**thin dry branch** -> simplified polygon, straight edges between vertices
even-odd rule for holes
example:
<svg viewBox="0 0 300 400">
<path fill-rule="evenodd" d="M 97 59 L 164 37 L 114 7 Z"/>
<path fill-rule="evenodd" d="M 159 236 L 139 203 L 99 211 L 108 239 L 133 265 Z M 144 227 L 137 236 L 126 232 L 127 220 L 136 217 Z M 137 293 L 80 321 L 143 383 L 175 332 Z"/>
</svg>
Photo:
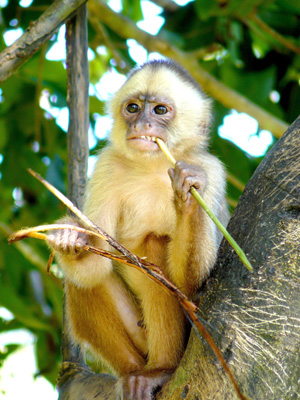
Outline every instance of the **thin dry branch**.
<svg viewBox="0 0 300 400">
<path fill-rule="evenodd" d="M 283 36 L 273 29 L 260 18 L 256 15 L 253 15 L 249 18 L 239 18 L 247 27 L 270 41 L 279 43 L 282 50 L 282 47 L 297 54 L 300 54 L 300 46 L 298 46 L 290 40 Z"/>
<path fill-rule="evenodd" d="M 41 225 L 20 230 L 14 233 L 11 233 L 8 239 L 9 244 L 15 243 L 21 240 L 28 238 L 34 238 L 42 240 L 47 241 L 47 235 L 39 232 L 51 231 L 53 230 L 66 229 L 73 230 L 79 232 L 89 235 L 97 237 L 107 242 L 105 236 L 93 231 L 77 226 L 69 224 L 48 224 L 46 225 Z M 127 260 L 126 256 L 117 254 L 107 251 L 93 247 L 93 246 L 86 245 L 82 247 L 84 251 L 88 251 L 125 264 L 127 265 L 136 266 L 132 263 Z M 163 276 L 162 271 L 155 265 L 147 261 L 148 260 L 141 259 L 143 264 L 150 269 Z"/>
<path fill-rule="evenodd" d="M 187 314 L 194 325 L 203 336 L 217 357 L 232 383 L 240 400 L 247 400 L 247 397 L 243 395 L 235 379 L 217 346 L 210 335 L 197 316 L 198 307 L 191 301 L 171 282 L 165 277 L 159 267 L 140 258 L 125 248 L 119 243 L 85 216 L 75 205 L 53 186 L 34 171 L 30 170 L 28 171 L 70 209 L 85 225 L 89 226 L 93 230 L 87 230 L 83 228 L 66 224 L 43 225 L 18 231 L 9 237 L 9 244 L 28 237 L 46 240 L 48 236 L 39 232 L 55 229 L 70 229 L 96 236 L 107 242 L 113 247 L 120 252 L 122 256 L 89 246 L 84 246 L 86 250 L 117 261 L 133 267 L 144 273 L 151 279 L 161 286 L 177 299 L 184 310 Z"/>
</svg>

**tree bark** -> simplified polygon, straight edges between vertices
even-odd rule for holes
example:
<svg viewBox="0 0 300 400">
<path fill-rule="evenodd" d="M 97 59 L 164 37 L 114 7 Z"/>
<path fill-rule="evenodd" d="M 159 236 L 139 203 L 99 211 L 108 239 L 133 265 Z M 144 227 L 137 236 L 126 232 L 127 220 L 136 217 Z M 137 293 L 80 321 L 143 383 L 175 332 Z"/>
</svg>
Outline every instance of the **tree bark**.
<svg viewBox="0 0 300 400">
<path fill-rule="evenodd" d="M 36 21 L 32 22 L 21 37 L 0 53 L 0 82 L 5 81 L 14 72 L 34 55 L 51 37 L 66 20 L 72 16 L 81 5 L 88 0 L 56 0 L 47 9 Z"/>
<path fill-rule="evenodd" d="M 87 182 L 87 164 L 89 152 L 88 141 L 89 115 L 89 96 L 88 92 L 89 84 L 89 69 L 87 56 L 88 48 L 87 25 L 87 12 L 85 3 L 78 11 L 74 17 L 67 22 L 66 27 L 67 59 L 67 67 L 68 79 L 67 96 L 69 111 L 68 142 L 68 197 L 80 210 L 82 207 L 84 194 Z M 83 352 L 81 348 L 73 343 L 69 336 L 68 320 L 65 315 L 65 300 L 64 300 L 62 340 L 62 344 L 61 348 L 63 364 L 60 373 L 60 379 L 65 380 L 70 377 L 69 372 L 69 363 L 71 362 L 79 364 L 78 368 L 85 369 Z"/>
<path fill-rule="evenodd" d="M 68 198 L 80 209 L 82 209 L 84 195 L 87 182 L 87 164 L 89 153 L 88 140 L 89 118 L 89 68 L 87 55 L 88 49 L 87 24 L 87 12 L 86 5 L 83 5 L 74 17 L 68 21 L 66 25 L 67 53 L 67 63 L 68 81 L 67 96 L 69 112 L 68 143 Z"/>
<path fill-rule="evenodd" d="M 300 394 L 300 276 L 299 272 L 300 258 L 299 244 L 300 236 L 299 220 L 300 215 L 300 119 L 299 117 L 268 154 L 258 168 L 248 184 L 232 217 L 228 229 L 246 253 L 254 268 L 254 273 L 248 272 L 227 242 L 223 240 L 216 265 L 212 274 L 201 290 L 199 301 L 202 319 L 214 338 L 244 393 L 255 400 L 263 400 L 298 399 Z M 236 392 L 206 343 L 193 333 L 182 361 L 171 379 L 164 387 L 157 399 L 229 400 L 237 398 Z M 115 400 L 115 380 L 102 374 L 95 374 L 82 370 L 73 373 L 75 380 L 64 387 L 64 397 L 60 399 L 88 400 L 93 398 Z"/>
</svg>

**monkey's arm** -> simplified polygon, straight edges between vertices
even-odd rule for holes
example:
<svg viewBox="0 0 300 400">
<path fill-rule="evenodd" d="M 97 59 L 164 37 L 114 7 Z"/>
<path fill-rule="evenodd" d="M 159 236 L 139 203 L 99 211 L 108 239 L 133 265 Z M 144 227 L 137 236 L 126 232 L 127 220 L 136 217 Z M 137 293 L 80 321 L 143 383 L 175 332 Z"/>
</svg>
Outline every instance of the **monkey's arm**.
<svg viewBox="0 0 300 400">
<path fill-rule="evenodd" d="M 69 229 L 63 230 L 53 230 L 48 236 L 48 243 L 55 251 L 56 256 L 66 278 L 79 287 L 92 287 L 102 282 L 112 271 L 112 262 L 108 259 L 96 255 L 83 250 L 83 246 L 87 244 L 105 250 L 113 250 L 105 241 L 98 238 L 90 237 L 84 233 Z M 116 220 L 113 216 L 112 208 L 107 208 L 105 213 L 101 213 L 101 208 L 99 207 L 99 215 L 92 220 L 107 232 L 113 236 L 115 231 Z M 81 226 L 80 222 L 75 218 L 68 216 L 58 221 L 61 223 L 70 224 L 76 226 Z"/>
<path fill-rule="evenodd" d="M 226 224 L 227 220 L 227 211 L 225 203 L 225 179 L 224 170 L 221 164 L 215 157 L 208 155 L 201 156 L 201 166 L 191 165 L 181 161 L 177 162 L 174 169 L 169 170 L 169 172 L 174 192 L 174 199 L 177 215 L 177 221 L 176 228 L 169 246 L 169 270 L 175 284 L 183 290 L 188 295 L 193 295 L 202 282 L 208 275 L 215 261 L 220 238 L 218 229 L 205 212 L 190 193 L 191 186 L 195 187 L 203 197 L 208 206 L 219 219 Z"/>
</svg>

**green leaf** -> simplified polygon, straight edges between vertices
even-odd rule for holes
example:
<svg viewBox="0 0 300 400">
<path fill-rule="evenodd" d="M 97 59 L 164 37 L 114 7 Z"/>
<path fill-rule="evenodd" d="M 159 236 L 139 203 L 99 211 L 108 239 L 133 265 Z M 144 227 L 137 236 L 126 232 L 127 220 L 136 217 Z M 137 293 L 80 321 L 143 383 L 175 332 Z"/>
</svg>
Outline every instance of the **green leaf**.
<svg viewBox="0 0 300 400">
<path fill-rule="evenodd" d="M 202 20 L 206 20 L 211 17 L 219 15 L 223 13 L 221 9 L 220 4 L 215 0 L 209 0 L 211 1 L 203 0 L 196 0 L 195 3 L 195 7 L 198 17 Z"/>
<path fill-rule="evenodd" d="M 299 0 L 277 0 L 279 7 L 280 8 L 281 8 L 292 13 L 296 13 L 296 14 L 300 15 L 300 4 Z"/>
<path fill-rule="evenodd" d="M 11 354 L 17 350 L 21 346 L 18 344 L 6 344 L 4 350 L 3 349 L 2 351 L 0 347 L 0 368 L 4 360 Z"/>
<path fill-rule="evenodd" d="M 132 19 L 135 22 L 137 22 L 143 19 L 143 15 L 140 1 L 136 0 L 122 0 L 123 10 L 123 14 L 128 17 Z"/>
<path fill-rule="evenodd" d="M 269 98 L 270 92 L 274 89 L 275 83 L 276 70 L 275 66 L 258 71 L 248 70 L 239 69 L 229 61 L 223 63 L 222 67 L 220 69 L 221 75 L 223 82 L 256 103 L 263 105 Z"/>
<path fill-rule="evenodd" d="M 190 3 L 185 6 L 179 8 L 179 10 L 173 13 L 167 18 L 161 33 L 162 37 L 174 45 L 187 50 L 192 50 L 207 46 L 213 43 L 216 39 L 216 26 L 217 20 L 213 17 L 203 19 L 197 15 L 195 8 L 196 7 L 195 3 Z M 188 24 L 185 22 L 188 21 Z"/>
<path fill-rule="evenodd" d="M 106 114 L 105 110 L 105 106 L 104 102 L 100 100 L 95 96 L 91 96 L 89 100 L 90 100 L 90 115 L 92 115 L 95 113 L 99 113 L 100 115 L 104 115 Z"/>
<path fill-rule="evenodd" d="M 12 321 L 7 321 L 2 318 L 0 318 L 0 332 L 4 332 L 12 330 L 14 330 L 22 328 L 22 326 L 20 322 L 15 319 L 11 320 Z"/>
<path fill-rule="evenodd" d="M 0 151 L 6 145 L 7 141 L 8 130 L 7 129 L 8 124 L 6 118 L 0 118 Z"/>
<path fill-rule="evenodd" d="M 46 322 L 42 321 L 35 316 L 30 310 L 29 305 L 23 302 L 20 296 L 15 292 L 14 287 L 6 285 L 0 285 L 0 305 L 6 308 L 13 313 L 16 319 L 29 328 L 34 329 L 43 330 L 47 330 L 49 331 L 53 328 Z"/>
</svg>

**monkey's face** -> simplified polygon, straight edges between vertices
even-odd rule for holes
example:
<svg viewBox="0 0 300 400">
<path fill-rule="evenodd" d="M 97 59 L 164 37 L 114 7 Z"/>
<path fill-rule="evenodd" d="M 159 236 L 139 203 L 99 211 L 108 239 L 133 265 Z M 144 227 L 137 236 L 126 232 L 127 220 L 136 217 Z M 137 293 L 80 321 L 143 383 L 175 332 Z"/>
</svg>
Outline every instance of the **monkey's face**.
<svg viewBox="0 0 300 400">
<path fill-rule="evenodd" d="M 109 104 L 109 108 L 114 121 L 110 137 L 112 145 L 122 157 L 131 158 L 137 162 L 139 155 L 143 155 L 143 162 L 148 159 L 152 161 L 154 156 L 157 162 L 159 157 L 164 157 L 155 141 L 155 137 L 162 139 L 171 151 L 177 153 L 177 157 L 193 148 L 195 149 L 201 146 L 207 147 L 207 136 L 206 132 L 210 117 L 210 103 L 196 83 L 191 83 L 191 78 L 187 73 L 178 71 L 167 64 L 153 64 L 149 63 L 129 76 L 125 83 L 114 96 Z"/>
<path fill-rule="evenodd" d="M 132 96 L 123 103 L 121 113 L 127 127 L 126 136 L 126 140 L 129 147 L 140 151 L 153 152 L 159 151 L 159 148 L 156 142 L 156 138 L 159 138 L 165 142 L 168 140 L 168 133 L 172 122 L 175 116 L 175 106 L 168 98 L 157 95 L 155 96 L 140 94 Z"/>
</svg>

